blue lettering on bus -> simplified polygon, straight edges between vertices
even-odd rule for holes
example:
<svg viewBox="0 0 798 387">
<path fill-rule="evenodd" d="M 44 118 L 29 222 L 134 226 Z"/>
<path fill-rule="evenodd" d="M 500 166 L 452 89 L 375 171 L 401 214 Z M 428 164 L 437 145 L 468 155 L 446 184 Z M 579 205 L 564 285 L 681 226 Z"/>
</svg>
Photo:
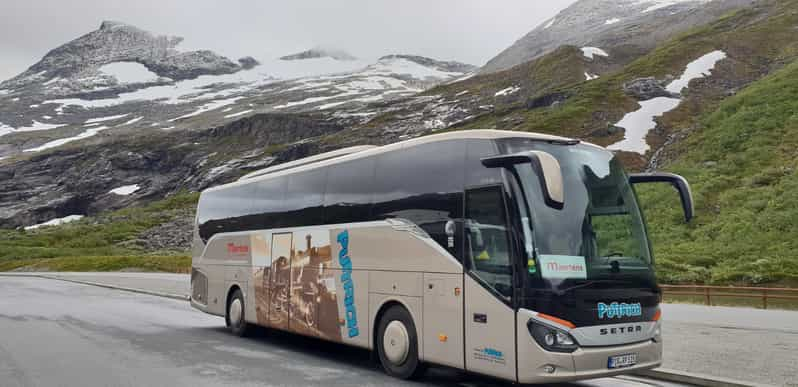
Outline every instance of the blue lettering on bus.
<svg viewBox="0 0 798 387">
<path fill-rule="evenodd" d="M 606 319 L 642 316 L 642 308 L 641 303 L 628 304 L 624 303 L 613 302 L 609 304 L 601 303 L 597 303 L 598 319 Z"/>
<path fill-rule="evenodd" d="M 352 278 L 352 264 L 348 253 L 349 241 L 349 237 L 348 230 L 344 230 L 337 235 L 337 241 L 340 245 L 340 250 L 338 258 L 342 270 L 341 279 L 344 291 L 345 319 L 349 337 L 352 338 L 359 335 L 359 330 L 357 324 L 356 306 L 354 300 L 354 284 Z"/>
</svg>

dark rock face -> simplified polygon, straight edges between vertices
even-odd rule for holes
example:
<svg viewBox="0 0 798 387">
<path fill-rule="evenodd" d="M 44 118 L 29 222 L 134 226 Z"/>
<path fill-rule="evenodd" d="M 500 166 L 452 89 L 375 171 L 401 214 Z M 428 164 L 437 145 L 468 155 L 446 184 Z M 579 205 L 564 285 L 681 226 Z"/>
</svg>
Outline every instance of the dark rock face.
<svg viewBox="0 0 798 387">
<path fill-rule="evenodd" d="M 526 109 L 534 109 L 538 108 L 555 106 L 567 100 L 571 96 L 567 93 L 558 92 L 549 94 L 543 96 L 528 100 L 526 104 Z"/>
<path fill-rule="evenodd" d="M 624 84 L 623 88 L 625 93 L 641 101 L 659 97 L 679 98 L 679 95 L 666 90 L 664 83 L 657 80 L 653 77 L 648 77 L 646 78 L 640 78 Z"/>
<path fill-rule="evenodd" d="M 250 56 L 246 56 L 239 59 L 238 60 L 239 64 L 241 65 L 243 69 L 248 70 L 260 65 L 260 64 L 257 60 Z"/>
</svg>

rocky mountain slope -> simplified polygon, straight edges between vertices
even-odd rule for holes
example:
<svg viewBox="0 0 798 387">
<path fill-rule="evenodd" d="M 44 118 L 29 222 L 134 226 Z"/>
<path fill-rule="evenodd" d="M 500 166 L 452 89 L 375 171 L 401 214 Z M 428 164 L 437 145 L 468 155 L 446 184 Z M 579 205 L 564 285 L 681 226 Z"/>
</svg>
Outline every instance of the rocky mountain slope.
<svg viewBox="0 0 798 387">
<path fill-rule="evenodd" d="M 489 73 L 508 69 L 514 66 L 536 59 L 566 45 L 581 47 L 599 47 L 608 52 L 622 64 L 628 63 L 657 46 L 664 41 L 686 30 L 712 21 L 731 10 L 751 6 L 756 0 L 579 0 L 553 18 L 543 23 L 492 59 L 481 69 L 481 73 Z"/>
<path fill-rule="evenodd" d="M 242 58 L 237 64 L 208 51 L 182 53 L 174 50 L 181 38 L 157 36 L 128 25 L 106 21 L 100 28 L 48 53 L 42 60 L 20 75 L 0 84 L 0 158 L 23 157 L 77 141 L 102 142 L 104 138 L 123 133 L 149 133 L 159 130 L 177 130 L 204 129 L 225 124 L 250 115 L 269 112 L 321 112 L 343 122 L 361 121 L 377 112 L 364 109 L 366 104 L 387 101 L 416 94 L 434 85 L 455 79 L 475 70 L 474 66 L 407 55 L 388 55 L 371 64 L 312 49 L 294 60 L 271 60 L 261 64 L 253 58 Z"/>
</svg>

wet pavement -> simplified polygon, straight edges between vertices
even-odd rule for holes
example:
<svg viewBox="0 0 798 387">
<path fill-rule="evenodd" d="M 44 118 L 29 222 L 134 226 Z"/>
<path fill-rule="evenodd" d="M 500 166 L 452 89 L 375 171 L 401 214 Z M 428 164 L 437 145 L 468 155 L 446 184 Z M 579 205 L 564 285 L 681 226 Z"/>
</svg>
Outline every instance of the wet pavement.
<svg viewBox="0 0 798 387">
<path fill-rule="evenodd" d="M 505 385 L 501 382 L 447 369 L 433 368 L 420 381 L 406 382 L 387 377 L 371 362 L 368 351 L 259 328 L 251 338 L 238 338 L 226 332 L 223 319 L 193 310 L 185 301 L 33 277 L 0 277 L 0 384 L 5 387 L 24 386 L 223 386 L 227 385 L 290 386 L 324 385 L 451 386 Z M 632 377 L 600 379 L 561 386 L 678 386 L 674 384 Z"/>
</svg>

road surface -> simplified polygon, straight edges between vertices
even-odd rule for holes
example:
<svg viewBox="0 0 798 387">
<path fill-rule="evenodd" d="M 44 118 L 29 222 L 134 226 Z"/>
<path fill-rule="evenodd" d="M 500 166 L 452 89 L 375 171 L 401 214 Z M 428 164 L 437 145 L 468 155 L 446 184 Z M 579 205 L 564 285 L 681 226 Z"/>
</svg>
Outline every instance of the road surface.
<svg viewBox="0 0 798 387">
<path fill-rule="evenodd" d="M 419 382 L 404 382 L 386 376 L 371 362 L 367 351 L 277 332 L 259 329 L 253 338 L 235 338 L 224 329 L 223 319 L 201 313 L 190 308 L 187 302 L 47 279 L 0 277 L 0 383 L 3 387 L 26 386 L 223 386 L 227 385 L 260 386 L 354 385 L 421 386 L 499 386 L 501 382 L 474 376 L 451 370 L 433 369 Z M 602 379 L 561 386 L 641 386 L 679 386 L 675 384 L 623 377 Z"/>
</svg>

